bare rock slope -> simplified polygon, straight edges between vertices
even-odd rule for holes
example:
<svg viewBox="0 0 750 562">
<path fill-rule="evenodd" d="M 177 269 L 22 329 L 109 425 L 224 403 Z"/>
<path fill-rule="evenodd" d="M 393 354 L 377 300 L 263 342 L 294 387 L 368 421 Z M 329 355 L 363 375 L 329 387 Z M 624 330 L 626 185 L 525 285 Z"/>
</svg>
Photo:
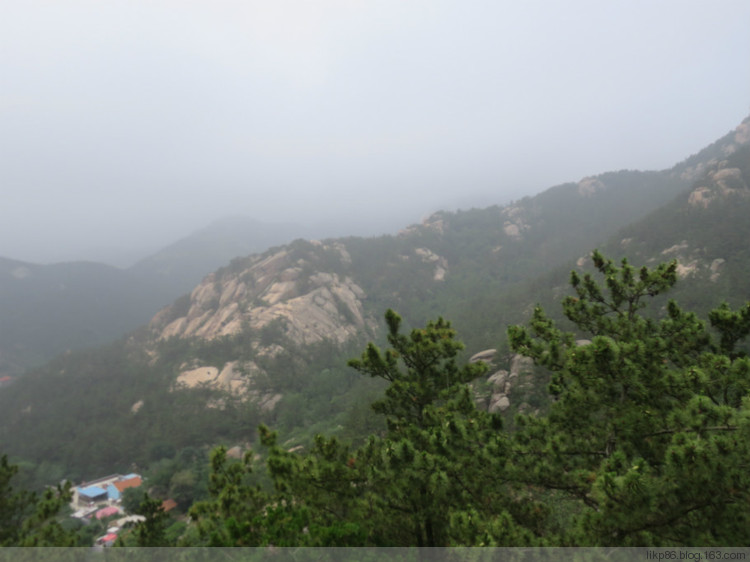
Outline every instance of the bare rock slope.
<svg viewBox="0 0 750 562">
<path fill-rule="evenodd" d="M 162 340 L 172 337 L 197 337 L 207 339 L 239 334 L 245 327 L 258 332 L 275 321 L 281 322 L 286 336 L 297 344 L 310 344 L 326 340 L 343 343 L 371 326 L 371 322 L 366 319 L 362 303 L 366 293 L 350 277 L 333 273 L 311 270 L 311 258 L 284 248 L 261 256 L 254 256 L 238 261 L 243 267 L 230 267 L 208 275 L 192 292 L 187 303 L 179 301 L 163 310 L 152 319 L 150 326 Z M 324 251 L 334 251 L 343 262 L 349 257 L 343 245 L 326 246 L 317 242 L 311 242 L 311 253 L 317 247 Z"/>
<path fill-rule="evenodd" d="M 229 266 L 207 276 L 193 291 L 162 310 L 151 321 L 149 325 L 154 341 L 176 338 L 196 338 L 209 341 L 227 336 L 248 335 L 248 343 L 256 356 L 272 357 L 283 351 L 284 342 L 305 346 L 327 341 L 341 345 L 354 338 L 372 334 L 376 326 L 375 320 L 367 317 L 363 305 L 365 291 L 343 272 L 350 258 L 343 244 L 298 241 L 294 244 L 259 255 L 236 259 Z M 228 357 L 224 364 L 210 364 L 200 361 L 185 362 L 177 374 L 175 389 L 203 385 L 224 390 L 237 397 L 254 399 L 260 403 L 268 402 L 269 396 L 256 392 L 254 381 L 265 373 L 255 361 L 240 362 Z M 321 266 L 323 259 L 328 267 L 326 272 Z M 266 406 L 273 408 L 274 401 Z"/>
</svg>

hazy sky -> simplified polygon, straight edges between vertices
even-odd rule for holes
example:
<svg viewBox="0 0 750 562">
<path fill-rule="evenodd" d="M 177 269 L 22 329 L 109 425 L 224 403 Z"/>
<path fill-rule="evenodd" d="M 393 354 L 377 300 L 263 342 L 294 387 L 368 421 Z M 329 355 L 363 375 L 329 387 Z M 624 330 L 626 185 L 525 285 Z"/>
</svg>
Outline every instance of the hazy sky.
<svg viewBox="0 0 750 562">
<path fill-rule="evenodd" d="M 370 229 L 392 217 L 406 225 L 437 209 L 488 205 L 596 173 L 626 168 L 659 169 L 671 166 L 728 132 L 750 113 L 750 2 L 744 0 L 443 1 L 439 0 L 126 0 L 0 0 L 0 256 L 39 262 L 92 256 L 96 247 L 156 248 L 225 215 L 246 214 L 266 221 L 336 222 L 343 219 Z"/>
</svg>

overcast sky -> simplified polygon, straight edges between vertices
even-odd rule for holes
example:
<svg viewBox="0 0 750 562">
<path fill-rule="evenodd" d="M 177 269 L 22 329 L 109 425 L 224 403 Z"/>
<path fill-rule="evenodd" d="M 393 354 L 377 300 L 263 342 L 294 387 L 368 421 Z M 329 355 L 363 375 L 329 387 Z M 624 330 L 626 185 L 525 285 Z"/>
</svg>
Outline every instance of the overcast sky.
<svg viewBox="0 0 750 562">
<path fill-rule="evenodd" d="M 744 0 L 443 1 L 439 0 L 235 0 L 0 0 L 0 256 L 39 262 L 90 257 L 104 247 L 155 249 L 226 215 L 243 214 L 267 221 L 349 222 L 374 231 L 381 225 L 413 222 L 435 210 L 489 205 L 610 170 L 668 168 L 728 132 L 750 113 L 750 2 Z"/>
</svg>

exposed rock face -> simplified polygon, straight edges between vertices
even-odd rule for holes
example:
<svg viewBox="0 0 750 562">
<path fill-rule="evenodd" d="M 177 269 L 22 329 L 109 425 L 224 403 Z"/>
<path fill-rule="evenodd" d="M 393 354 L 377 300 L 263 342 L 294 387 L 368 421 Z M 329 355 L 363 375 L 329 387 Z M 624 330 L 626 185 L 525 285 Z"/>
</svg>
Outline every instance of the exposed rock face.
<svg viewBox="0 0 750 562">
<path fill-rule="evenodd" d="M 719 278 L 725 261 L 723 258 L 707 259 L 704 251 L 700 248 L 693 248 L 684 240 L 679 243 L 665 249 L 661 251 L 661 255 L 677 261 L 677 266 L 676 271 L 679 277 L 683 278 L 703 275 L 707 275 L 712 282 L 716 282 Z"/>
<path fill-rule="evenodd" d="M 209 366 L 207 367 L 200 367 L 182 372 L 178 377 L 176 381 L 177 384 L 186 386 L 190 388 L 198 386 L 205 383 L 214 383 L 217 377 L 219 372 L 216 367 Z"/>
<path fill-rule="evenodd" d="M 521 233 L 518 225 L 508 222 L 506 222 L 503 227 L 504 233 L 512 238 L 520 238 Z"/>
<path fill-rule="evenodd" d="M 505 219 L 503 223 L 503 232 L 509 237 L 517 240 L 522 238 L 523 232 L 529 229 L 529 225 L 524 221 L 524 209 L 518 205 L 510 205 L 501 209 L 501 216 Z"/>
<path fill-rule="evenodd" d="M 729 136 L 729 138 L 724 140 L 724 144 L 719 148 L 725 157 L 735 153 L 743 145 L 750 143 L 750 118 L 747 118 L 734 130 L 734 134 Z M 718 167 L 722 167 L 718 158 L 713 158 L 685 168 L 680 172 L 680 177 L 685 180 L 691 181 L 695 181 L 705 176 L 707 172 Z"/>
<path fill-rule="evenodd" d="M 688 243 L 683 240 L 680 244 L 676 244 L 668 248 L 665 249 L 660 253 L 664 256 L 674 256 L 679 255 L 680 252 L 688 249 L 689 247 Z"/>
<path fill-rule="evenodd" d="M 586 177 L 579 181 L 577 185 L 577 193 L 584 197 L 588 197 L 594 194 L 599 191 L 604 190 L 606 186 L 599 178 L 595 177 Z"/>
<path fill-rule="evenodd" d="M 328 340 L 340 344 L 351 339 L 374 331 L 377 323 L 366 317 L 363 306 L 364 292 L 345 272 L 352 259 L 343 244 L 298 241 L 282 249 L 270 251 L 264 255 L 238 259 L 229 266 L 206 277 L 188 297 L 183 297 L 156 315 L 149 325 L 156 341 L 171 338 L 198 338 L 207 340 L 247 333 L 255 359 L 273 359 L 283 353 L 285 341 L 304 346 Z M 226 358 L 224 363 L 213 364 L 197 361 L 182 366 L 178 372 L 173 391 L 203 386 L 227 392 L 235 398 L 255 401 L 263 412 L 273 410 L 283 396 L 256 384 L 266 373 L 254 360 L 237 361 Z M 433 253 L 425 250 L 418 254 L 424 260 L 440 265 L 444 262 Z M 223 408 L 226 403 L 221 399 L 214 399 L 207 406 Z"/>
<path fill-rule="evenodd" d="M 488 363 L 492 362 L 497 352 L 496 349 L 487 349 L 474 354 L 470 358 L 468 362 L 470 363 L 474 363 L 479 361 L 483 361 Z"/>
<path fill-rule="evenodd" d="M 441 212 L 437 212 L 422 220 L 421 225 L 411 225 L 399 231 L 399 236 L 409 236 L 419 231 L 420 228 L 431 230 L 440 234 L 444 233 L 445 225 L 445 221 Z"/>
<path fill-rule="evenodd" d="M 510 364 L 510 370 L 497 370 L 487 378 L 487 382 L 491 384 L 491 393 L 488 399 L 484 399 L 480 401 L 483 406 L 487 408 L 488 412 L 493 413 L 502 412 L 508 409 L 511 405 L 510 398 L 512 387 L 518 384 L 518 378 L 533 371 L 533 359 L 516 354 L 512 356 Z M 490 363 L 496 354 L 496 350 L 492 349 L 479 352 L 471 357 L 470 362 L 473 362 L 481 360 Z"/>
<path fill-rule="evenodd" d="M 238 459 L 238 460 L 242 458 L 243 454 L 242 448 L 239 446 L 234 446 L 226 451 L 226 457 L 232 459 Z"/>
<path fill-rule="evenodd" d="M 492 383 L 492 394 L 489 403 L 488 412 L 493 413 L 506 410 L 511 405 L 508 396 L 510 392 L 510 383 L 508 370 L 499 370 L 488 378 L 488 382 Z"/>
<path fill-rule="evenodd" d="M 237 334 L 247 326 L 252 330 L 261 330 L 275 320 L 283 324 L 286 337 L 299 344 L 311 344 L 327 339 L 342 343 L 373 325 L 365 319 L 362 301 L 365 297 L 364 292 L 351 278 L 334 273 L 312 272 L 309 261 L 291 254 L 285 249 L 263 257 L 250 258 L 246 268 L 232 273 L 218 272 L 210 275 L 193 291 L 186 311 L 175 312 L 176 304 L 155 315 L 150 325 L 160 339 L 175 337 L 196 337 L 208 339 Z M 341 243 L 329 247 L 318 244 L 323 250 L 336 252 L 340 261 L 344 264 L 351 259 Z"/>
<path fill-rule="evenodd" d="M 435 264 L 435 268 L 433 276 L 433 280 L 438 281 L 444 280 L 448 267 L 447 260 L 443 257 L 439 256 L 427 248 L 416 248 L 415 252 L 421 259 L 425 263 L 431 263 Z"/>
<path fill-rule="evenodd" d="M 706 209 L 713 198 L 711 194 L 711 190 L 708 188 L 703 186 L 699 186 L 690 193 L 688 201 L 690 205 L 695 206 L 700 206 Z"/>
<path fill-rule="evenodd" d="M 723 161 L 715 163 L 716 169 L 707 173 L 704 180 L 692 190 L 688 198 L 688 202 L 691 206 L 707 208 L 713 201 L 720 200 L 732 195 L 746 197 L 750 196 L 750 188 L 743 179 L 742 171 L 738 168 L 734 167 L 727 167 L 727 162 Z"/>
</svg>

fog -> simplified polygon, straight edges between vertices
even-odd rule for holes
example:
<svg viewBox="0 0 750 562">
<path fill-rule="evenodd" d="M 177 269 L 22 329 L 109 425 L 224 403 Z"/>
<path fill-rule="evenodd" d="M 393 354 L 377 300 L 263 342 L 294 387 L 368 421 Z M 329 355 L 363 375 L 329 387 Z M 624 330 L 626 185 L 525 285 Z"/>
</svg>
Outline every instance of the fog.
<svg viewBox="0 0 750 562">
<path fill-rule="evenodd" d="M 99 259 L 108 252 L 144 255 L 225 215 L 245 215 L 266 221 L 325 225 L 328 233 L 367 234 L 393 231 L 435 211 L 501 203 L 592 174 L 621 169 L 661 169 L 669 167 L 730 131 L 750 112 L 750 4 L 746 1 L 527 1 L 523 2 L 418 0 L 110 1 L 4 0 L 0 24 L 0 256 L 42 263 L 72 259 Z"/>
</svg>

